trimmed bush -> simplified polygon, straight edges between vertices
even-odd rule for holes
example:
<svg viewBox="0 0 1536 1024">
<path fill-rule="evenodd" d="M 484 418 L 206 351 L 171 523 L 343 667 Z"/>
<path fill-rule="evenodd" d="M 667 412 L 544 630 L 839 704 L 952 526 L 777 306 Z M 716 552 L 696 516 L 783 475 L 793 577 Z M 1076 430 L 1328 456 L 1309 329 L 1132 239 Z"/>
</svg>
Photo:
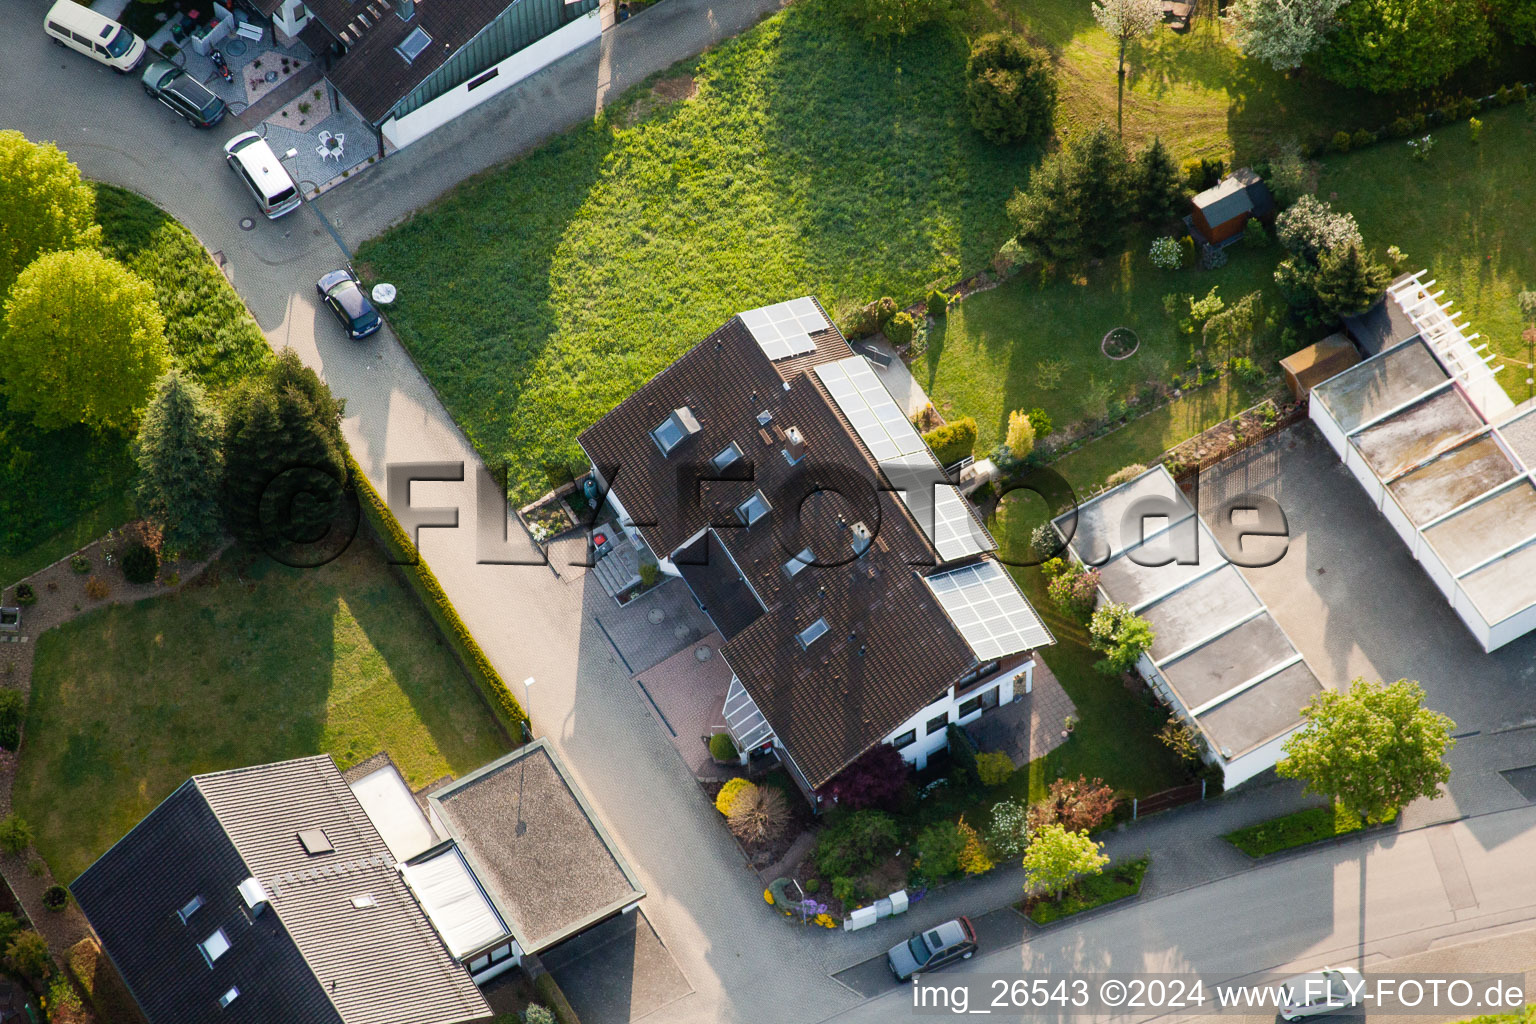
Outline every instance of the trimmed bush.
<svg viewBox="0 0 1536 1024">
<path fill-rule="evenodd" d="M 716 761 L 729 762 L 738 760 L 739 753 L 733 740 L 729 733 L 716 733 L 710 737 L 708 747 L 710 754 Z"/>
<path fill-rule="evenodd" d="M 1259 248 L 1267 247 L 1269 241 L 1269 235 L 1261 221 L 1256 217 L 1250 217 L 1244 228 L 1244 243 L 1252 247 Z"/>
<path fill-rule="evenodd" d="M 814 857 L 819 874 L 833 878 L 835 895 L 838 877 L 856 877 L 873 867 L 896 849 L 900 834 L 895 821 L 888 813 L 865 808 L 840 817 L 828 823 L 819 834 Z"/>
<path fill-rule="evenodd" d="M 106 581 L 93 575 L 87 581 L 84 587 L 86 595 L 93 600 L 102 600 L 109 596 L 111 587 Z"/>
<path fill-rule="evenodd" d="M 931 877 L 940 877 L 958 874 L 961 870 L 960 859 L 967 845 L 967 837 L 955 822 L 941 821 L 928 826 L 919 833 L 916 839 L 918 854 L 915 864 Z"/>
<path fill-rule="evenodd" d="M 33 832 L 25 820 L 13 813 L 0 820 L 0 850 L 13 855 L 21 854 L 33 844 Z"/>
<path fill-rule="evenodd" d="M 1369 146 L 1378 141 L 1376 134 L 1364 128 L 1358 130 L 1351 136 L 1350 143 L 1352 149 L 1361 149 Z"/>
<path fill-rule="evenodd" d="M 155 552 L 146 545 L 136 544 L 129 548 L 122 558 L 122 567 L 125 579 L 131 584 L 146 584 L 154 581 L 159 567 L 159 559 Z"/>
<path fill-rule="evenodd" d="M 947 467 L 973 454 L 978 432 L 976 423 L 973 417 L 967 416 L 952 421 L 922 435 L 924 440 L 934 452 L 940 464 Z"/>
<path fill-rule="evenodd" d="M 1329 148 L 1336 153 L 1346 153 L 1350 150 L 1352 141 L 1350 133 L 1341 130 L 1335 133 L 1330 141 Z"/>
<path fill-rule="evenodd" d="M 715 806 L 722 815 L 728 816 L 738 797 L 747 792 L 756 790 L 756 786 L 747 779 L 738 777 L 728 780 L 722 787 L 715 798 Z"/>
<path fill-rule="evenodd" d="M 965 67 L 966 97 L 972 125 L 990 142 L 1001 144 L 1045 134 L 1051 129 L 1057 91 L 1049 55 L 1028 45 L 1020 36 L 1006 33 L 991 33 L 981 37 L 973 44 Z"/>
<path fill-rule="evenodd" d="M 926 312 L 928 316 L 936 319 L 943 317 L 947 314 L 947 310 L 950 299 L 949 295 L 940 289 L 933 289 L 928 292 L 926 299 Z"/>
<path fill-rule="evenodd" d="M 16 602 L 20 606 L 29 606 L 35 604 L 37 600 L 37 595 L 34 587 L 29 583 L 19 583 L 16 588 L 15 595 Z"/>
<path fill-rule="evenodd" d="M 914 318 L 903 310 L 894 314 L 884 326 L 884 332 L 887 338 L 893 346 L 899 349 L 910 344 L 914 338 L 917 324 Z"/>
<path fill-rule="evenodd" d="M 70 892 L 65 886 L 55 883 L 46 888 L 41 897 L 41 902 L 46 909 L 59 913 L 68 907 L 70 899 Z"/>
<path fill-rule="evenodd" d="M 14 752 L 19 746 L 21 724 L 25 714 L 26 700 L 18 690 L 4 689 L 0 691 L 0 747 Z"/>
<path fill-rule="evenodd" d="M 1033 428 L 1037 441 L 1048 437 L 1053 431 L 1053 424 L 1051 419 L 1044 409 L 1037 407 L 1029 410 L 1027 416 Z"/>
<path fill-rule="evenodd" d="M 535 1003 L 528 1006 L 524 1013 L 524 1024 L 558 1024 L 553 1012 L 544 1006 Z"/>
<path fill-rule="evenodd" d="M 1413 121 L 1409 118 L 1404 116 L 1399 116 L 1392 121 L 1389 126 L 1389 133 L 1396 137 L 1405 137 L 1412 134 L 1415 130 Z"/>
<path fill-rule="evenodd" d="M 1014 772 L 1014 765 L 1008 755 L 999 751 L 993 751 L 976 754 L 976 769 L 981 782 L 987 786 L 997 786 L 1006 783 Z"/>
<path fill-rule="evenodd" d="M 84 574 L 89 572 L 91 568 L 91 563 L 88 559 L 81 555 L 75 555 L 70 558 L 70 565 L 73 572 L 77 574 Z"/>
</svg>

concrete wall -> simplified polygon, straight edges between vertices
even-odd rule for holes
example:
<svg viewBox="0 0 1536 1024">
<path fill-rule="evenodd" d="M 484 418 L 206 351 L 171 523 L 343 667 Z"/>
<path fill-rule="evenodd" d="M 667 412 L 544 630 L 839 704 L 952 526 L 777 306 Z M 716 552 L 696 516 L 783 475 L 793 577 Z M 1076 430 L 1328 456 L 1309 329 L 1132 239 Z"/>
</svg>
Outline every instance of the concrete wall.
<svg viewBox="0 0 1536 1024">
<path fill-rule="evenodd" d="M 1223 766 L 1225 789 L 1230 790 L 1275 765 L 1283 756 L 1283 743 L 1297 730 L 1293 729 L 1241 755 L 1229 760 L 1217 756 L 1215 760 Z"/>
<path fill-rule="evenodd" d="M 1023 677 L 1017 692 L 1025 692 L 1032 687 L 1032 671 L 1035 663 L 1032 658 L 1023 664 L 1003 669 L 957 696 L 955 687 L 951 687 L 944 696 L 924 708 L 886 736 L 884 743 L 893 744 L 896 738 L 909 731 L 916 730 L 917 741 L 899 750 L 903 758 L 920 770 L 926 768 L 929 757 L 946 748 L 946 732 L 943 728 L 930 735 L 925 735 L 926 722 L 945 713 L 950 724 L 968 724 L 977 720 L 984 712 L 978 709 L 962 719 L 957 717 L 959 705 L 977 696 L 993 686 L 998 688 L 998 706 L 1009 703 L 1015 698 L 1015 677 Z"/>
<path fill-rule="evenodd" d="M 382 131 L 387 141 L 396 148 L 406 146 L 569 53 L 601 36 L 600 10 L 595 9 L 534 43 L 494 66 L 495 77 L 476 88 L 470 89 L 483 75 L 470 80 L 399 119 L 391 118 L 383 123 Z"/>
</svg>

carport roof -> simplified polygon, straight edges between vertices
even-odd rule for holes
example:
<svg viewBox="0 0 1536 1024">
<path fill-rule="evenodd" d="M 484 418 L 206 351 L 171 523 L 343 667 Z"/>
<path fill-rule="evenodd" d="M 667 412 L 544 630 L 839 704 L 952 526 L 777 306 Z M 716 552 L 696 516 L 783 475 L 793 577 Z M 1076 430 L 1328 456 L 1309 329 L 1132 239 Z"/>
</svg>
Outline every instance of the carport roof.
<svg viewBox="0 0 1536 1024">
<path fill-rule="evenodd" d="M 1125 604 L 1152 624 L 1156 636 L 1147 656 L 1169 691 L 1220 754 L 1229 761 L 1299 726 L 1301 707 L 1323 686 L 1248 582 L 1232 564 L 1165 468 L 1159 466 L 1108 492 L 1077 511 L 1077 533 L 1069 544 L 1074 555 L 1085 562 L 1102 561 L 1104 552 L 1118 552 L 1100 569 L 1100 589 L 1111 600 Z M 1072 512 L 1053 520 L 1062 535 L 1072 523 Z M 1150 517 L 1121 521 L 1134 509 Z"/>
<path fill-rule="evenodd" d="M 1415 339 L 1386 353 L 1357 364 L 1314 388 L 1312 394 L 1313 400 L 1322 402 L 1346 435 L 1446 382 L 1449 376 L 1422 340 Z"/>
</svg>

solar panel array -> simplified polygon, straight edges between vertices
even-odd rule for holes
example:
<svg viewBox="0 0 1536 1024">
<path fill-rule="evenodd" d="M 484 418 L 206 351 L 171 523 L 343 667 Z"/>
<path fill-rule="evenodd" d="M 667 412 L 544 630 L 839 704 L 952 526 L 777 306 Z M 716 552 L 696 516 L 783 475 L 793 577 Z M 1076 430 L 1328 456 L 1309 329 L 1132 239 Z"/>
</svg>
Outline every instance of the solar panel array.
<svg viewBox="0 0 1536 1024">
<path fill-rule="evenodd" d="M 841 410 L 878 463 L 928 451 L 926 444 L 862 356 L 854 356 L 816 366 L 815 371 Z"/>
<path fill-rule="evenodd" d="M 747 311 L 738 315 L 760 347 L 772 362 L 814 351 L 816 346 L 810 335 L 828 328 L 829 324 L 817 305 L 810 297 L 803 297 L 774 305 Z"/>
<path fill-rule="evenodd" d="M 957 488 L 950 483 L 922 438 L 862 356 L 855 356 L 815 367 L 815 371 L 838 406 L 875 459 L 925 534 L 930 538 L 944 562 L 991 550 L 997 546 L 971 515 Z"/>
<path fill-rule="evenodd" d="M 924 578 L 945 611 L 978 658 L 982 661 L 1053 643 L 1053 639 L 1004 568 L 990 559 Z"/>
</svg>

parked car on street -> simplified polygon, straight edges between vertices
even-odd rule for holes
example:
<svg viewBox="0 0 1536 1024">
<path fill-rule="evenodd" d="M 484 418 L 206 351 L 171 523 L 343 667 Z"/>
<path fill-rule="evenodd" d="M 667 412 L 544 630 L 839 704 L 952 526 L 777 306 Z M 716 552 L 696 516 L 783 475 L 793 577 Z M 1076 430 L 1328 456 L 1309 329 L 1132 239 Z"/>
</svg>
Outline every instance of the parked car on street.
<svg viewBox="0 0 1536 1024">
<path fill-rule="evenodd" d="M 978 945 L 974 930 L 968 918 L 960 917 L 919 933 L 888 951 L 888 964 L 897 981 L 904 982 L 911 980 L 914 975 L 936 969 L 959 960 L 968 959 L 976 952 Z"/>
<path fill-rule="evenodd" d="M 317 283 L 317 290 L 326 306 L 331 310 L 351 338 L 360 339 L 377 332 L 381 325 L 381 318 L 369 300 L 356 275 L 348 268 L 333 271 L 323 276 Z"/>
<path fill-rule="evenodd" d="M 222 120 L 228 110 L 225 101 L 184 70 L 167 61 L 159 60 L 148 65 L 141 78 L 144 91 L 196 127 L 205 128 L 214 126 Z"/>
<path fill-rule="evenodd" d="M 265 140 L 255 132 L 246 131 L 228 140 L 224 147 L 227 162 L 256 200 L 261 211 L 268 219 L 276 219 L 301 207 L 302 201 L 298 186 Z"/>
<path fill-rule="evenodd" d="M 82 53 L 124 75 L 135 69 L 148 52 L 146 42 L 115 21 L 72 0 L 58 0 L 45 17 L 45 31 L 56 44 Z"/>
<path fill-rule="evenodd" d="M 1361 974 L 1357 969 L 1347 968 L 1324 968 L 1320 971 L 1296 976 L 1282 983 L 1285 993 L 1281 1016 L 1285 1021 L 1296 1021 L 1339 1012 L 1356 1006 Z"/>
</svg>

